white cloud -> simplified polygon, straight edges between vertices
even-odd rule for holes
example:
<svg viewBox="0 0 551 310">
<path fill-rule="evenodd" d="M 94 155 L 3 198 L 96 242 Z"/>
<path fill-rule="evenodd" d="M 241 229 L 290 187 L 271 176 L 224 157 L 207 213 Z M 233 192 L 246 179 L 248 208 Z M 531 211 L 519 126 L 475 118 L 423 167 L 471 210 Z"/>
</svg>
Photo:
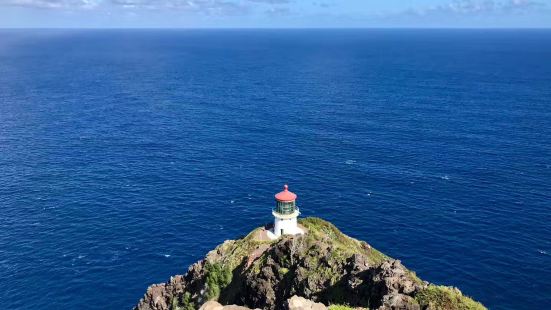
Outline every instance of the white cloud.
<svg viewBox="0 0 551 310">
<path fill-rule="evenodd" d="M 407 11 L 410 13 L 420 15 L 439 15 L 449 14 L 460 15 L 466 15 L 487 14 L 485 15 L 497 14 L 520 13 L 544 9 L 547 8 L 545 4 L 537 1 L 527 0 L 507 0 L 503 1 L 487 0 L 455 0 L 451 2 L 443 5 L 434 6 L 426 8 L 414 9 Z"/>
<path fill-rule="evenodd" d="M 75 8 L 88 9 L 97 7 L 101 1 L 99 0 L 0 0 L 0 5 L 9 6 L 14 6 L 29 7 L 49 9 L 73 9 Z"/>
<path fill-rule="evenodd" d="M 176 10 L 198 12 L 211 15 L 215 14 L 226 15 L 235 15 L 247 13 L 248 7 L 240 2 L 228 0 L 0 0 L 0 6 L 14 6 L 57 10 L 72 9 L 113 8 L 131 9 L 162 10 Z M 258 1 L 287 1 L 285 0 L 255 0 Z"/>
<path fill-rule="evenodd" d="M 223 11 L 239 11 L 243 8 L 239 3 L 223 0 L 145 0 L 110 0 L 107 1 L 109 5 L 118 7 L 144 9 L 152 9 L 159 10 L 163 9 L 174 10 L 207 11 L 214 11 L 218 10 Z"/>
<path fill-rule="evenodd" d="M 267 4 L 277 4 L 275 5 L 282 4 L 287 4 L 291 2 L 290 0 L 247 0 L 250 2 L 262 3 Z"/>
</svg>

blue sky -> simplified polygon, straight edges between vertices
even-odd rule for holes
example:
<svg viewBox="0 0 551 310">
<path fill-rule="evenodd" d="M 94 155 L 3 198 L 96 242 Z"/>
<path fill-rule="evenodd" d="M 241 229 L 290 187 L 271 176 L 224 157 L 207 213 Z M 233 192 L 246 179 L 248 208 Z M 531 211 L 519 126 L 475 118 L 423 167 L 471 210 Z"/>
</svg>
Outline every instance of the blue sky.
<svg viewBox="0 0 551 310">
<path fill-rule="evenodd" d="M 388 0 L 382 1 L 360 0 L 0 0 L 0 27 L 70 27 L 117 28 L 122 27 L 215 28 L 263 28 L 331 27 L 434 27 L 515 28 L 519 27 L 542 28 L 551 28 L 551 0 L 412 0 L 408 1 Z"/>
</svg>

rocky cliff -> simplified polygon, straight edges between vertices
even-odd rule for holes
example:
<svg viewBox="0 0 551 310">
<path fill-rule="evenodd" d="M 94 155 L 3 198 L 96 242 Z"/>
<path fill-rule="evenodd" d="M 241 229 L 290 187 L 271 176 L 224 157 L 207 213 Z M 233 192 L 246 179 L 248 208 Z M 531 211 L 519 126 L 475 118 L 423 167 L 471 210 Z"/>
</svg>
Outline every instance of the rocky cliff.
<svg viewBox="0 0 551 310">
<path fill-rule="evenodd" d="M 239 309 L 254 308 L 273 310 L 278 309 L 352 309 L 356 308 L 365 309 L 486 309 L 480 304 L 465 296 L 457 288 L 437 286 L 421 280 L 397 260 L 387 257 L 366 243 L 346 236 L 330 223 L 317 218 L 307 218 L 299 221 L 307 234 L 299 236 L 286 236 L 274 241 L 267 240 L 264 228 L 258 228 L 242 239 L 226 241 L 208 254 L 204 259 L 192 265 L 185 275 L 174 276 L 168 282 L 151 286 L 135 308 L 141 310 Z"/>
</svg>

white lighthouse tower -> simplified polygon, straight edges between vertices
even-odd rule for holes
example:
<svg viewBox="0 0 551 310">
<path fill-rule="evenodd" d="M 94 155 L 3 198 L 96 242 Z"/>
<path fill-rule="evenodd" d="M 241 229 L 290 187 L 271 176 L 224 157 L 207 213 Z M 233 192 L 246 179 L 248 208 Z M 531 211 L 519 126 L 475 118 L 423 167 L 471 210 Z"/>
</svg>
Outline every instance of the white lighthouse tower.
<svg viewBox="0 0 551 310">
<path fill-rule="evenodd" d="M 300 213 L 298 208 L 296 205 L 296 201 L 297 195 L 288 190 L 288 185 L 285 185 L 283 191 L 278 193 L 275 195 L 276 205 L 272 212 L 274 219 L 274 225 L 273 229 L 269 234 L 269 238 L 275 239 L 283 235 L 291 235 L 302 234 L 305 232 L 300 228 L 298 227 L 297 220 Z"/>
</svg>

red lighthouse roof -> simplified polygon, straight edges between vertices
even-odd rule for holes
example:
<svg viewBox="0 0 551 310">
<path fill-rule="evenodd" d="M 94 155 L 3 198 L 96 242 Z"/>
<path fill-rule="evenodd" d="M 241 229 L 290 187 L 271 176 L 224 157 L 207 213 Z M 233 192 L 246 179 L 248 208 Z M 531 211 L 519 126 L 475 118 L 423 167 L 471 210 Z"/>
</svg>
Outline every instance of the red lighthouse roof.
<svg viewBox="0 0 551 310">
<path fill-rule="evenodd" d="M 288 202 L 295 201 L 297 197 L 297 195 L 292 192 L 288 190 L 288 185 L 284 185 L 284 190 L 275 195 L 275 199 L 278 201 L 284 202 Z"/>
</svg>

